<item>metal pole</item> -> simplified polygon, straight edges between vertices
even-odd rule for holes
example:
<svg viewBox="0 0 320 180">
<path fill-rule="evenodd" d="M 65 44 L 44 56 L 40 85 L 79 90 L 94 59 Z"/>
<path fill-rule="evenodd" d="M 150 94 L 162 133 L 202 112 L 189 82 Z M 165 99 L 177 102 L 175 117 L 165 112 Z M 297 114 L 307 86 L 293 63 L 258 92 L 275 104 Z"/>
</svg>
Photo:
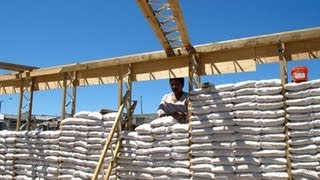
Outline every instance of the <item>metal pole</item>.
<svg viewBox="0 0 320 180">
<path fill-rule="evenodd" d="M 0 114 L 1 112 L 2 103 L 5 101 L 3 100 L 1 100 L 0 103 Z"/>
<path fill-rule="evenodd" d="M 143 114 L 143 105 L 142 96 L 140 96 L 140 102 L 141 110 L 141 114 Z"/>
</svg>

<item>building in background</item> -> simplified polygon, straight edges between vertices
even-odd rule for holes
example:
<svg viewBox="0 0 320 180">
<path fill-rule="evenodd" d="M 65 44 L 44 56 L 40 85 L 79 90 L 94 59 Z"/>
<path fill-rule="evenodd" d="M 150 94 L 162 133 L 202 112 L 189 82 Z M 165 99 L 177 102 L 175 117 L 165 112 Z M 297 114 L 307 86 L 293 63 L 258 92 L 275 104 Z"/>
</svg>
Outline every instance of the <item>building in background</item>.
<svg viewBox="0 0 320 180">
<path fill-rule="evenodd" d="M 56 129 L 54 128 L 56 127 L 59 117 L 47 115 L 32 115 L 31 120 L 31 129 L 48 130 Z M 17 121 L 18 117 L 17 115 L 7 114 L 0 114 L 0 130 L 6 130 L 15 131 L 16 129 Z M 27 113 L 23 113 L 22 115 L 21 122 L 21 130 L 26 129 L 27 123 Z"/>
</svg>

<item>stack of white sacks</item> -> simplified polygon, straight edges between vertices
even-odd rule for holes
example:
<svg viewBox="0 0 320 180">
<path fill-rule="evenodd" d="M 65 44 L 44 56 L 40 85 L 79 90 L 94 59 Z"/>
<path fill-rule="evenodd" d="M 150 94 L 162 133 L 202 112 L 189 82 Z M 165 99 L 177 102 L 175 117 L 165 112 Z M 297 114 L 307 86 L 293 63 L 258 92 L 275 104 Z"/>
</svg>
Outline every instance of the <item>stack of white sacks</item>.
<svg viewBox="0 0 320 180">
<path fill-rule="evenodd" d="M 58 139 L 60 135 L 60 131 L 32 131 L 28 132 L 24 131 L 19 131 L 21 132 L 16 132 L 16 139 L 15 164 L 15 171 L 16 175 L 15 179 L 33 179 L 37 178 L 50 179 L 56 179 L 58 171 L 58 160 L 59 150 Z"/>
<path fill-rule="evenodd" d="M 121 151 L 118 156 L 118 177 L 121 179 L 190 179 L 189 162 L 189 124 L 179 124 L 176 120 L 169 116 L 156 119 L 150 123 L 141 125 L 136 128 L 136 132 L 123 132 L 123 138 Z"/>
<path fill-rule="evenodd" d="M 38 177 L 42 178 L 51 179 L 55 179 L 57 174 L 57 161 L 53 163 L 45 159 L 51 155 L 56 156 L 58 153 L 59 147 L 57 144 L 57 140 L 59 136 L 59 132 L 54 132 L 48 131 L 44 132 L 34 131 L 29 132 L 23 131 L 19 132 L 11 131 L 1 131 L 0 135 L 1 137 L 0 141 L 5 142 L 4 144 L 0 143 L 0 147 L 1 154 L 0 158 L 1 168 L 1 179 L 12 179 L 12 175 L 15 174 L 15 179 L 33 179 Z"/>
<path fill-rule="evenodd" d="M 286 172 L 285 146 L 284 139 L 285 139 L 283 121 L 284 123 L 283 97 L 281 94 L 282 89 L 280 80 L 276 80 L 254 81 L 246 81 L 233 84 L 227 84 L 194 90 L 190 94 L 190 98 L 192 102 L 192 115 L 190 125 L 191 129 L 190 133 L 192 143 L 191 148 L 192 160 L 191 171 L 194 179 L 213 178 L 257 179 L 261 178 L 268 179 L 272 179 L 276 177 L 285 180 L 288 176 Z"/>
<path fill-rule="evenodd" d="M 320 167 L 320 149 L 319 151 L 320 143 L 320 80 L 315 80 L 311 81 L 298 83 L 290 83 L 285 85 L 286 91 L 287 89 L 286 96 L 287 109 L 288 126 L 290 130 L 290 156 L 292 163 L 292 174 L 294 179 L 319 179 Z"/>
<path fill-rule="evenodd" d="M 205 179 L 222 178 L 229 179 L 234 177 L 234 158 L 232 146 L 232 143 L 235 139 L 234 132 L 235 134 L 235 123 L 233 120 L 233 114 L 232 109 L 233 107 L 232 100 L 234 96 L 233 85 L 227 85 L 216 87 L 212 86 L 205 88 L 195 90 L 189 93 L 192 104 L 191 110 L 193 115 L 190 119 L 191 147 L 191 153 L 192 157 L 191 162 L 192 179 Z"/>
<path fill-rule="evenodd" d="M 62 121 L 61 126 L 61 130 L 57 131 L 32 131 L 28 132 L 24 131 L 17 132 L 13 131 L 0 131 L 0 179 L 61 179 L 91 179 L 98 162 L 101 153 L 115 119 L 117 113 L 111 113 L 103 115 L 97 112 L 91 112 L 83 111 L 78 113 L 72 118 L 68 118 Z M 104 164 L 104 170 L 108 166 L 111 159 L 109 149 Z M 116 138 L 112 138 L 112 147 L 115 147 Z M 114 171 L 110 179 L 115 178 Z M 104 177 L 101 172 L 99 178 Z M 114 137 L 118 135 L 116 133 Z"/>
<path fill-rule="evenodd" d="M 65 119 L 61 122 L 61 135 L 59 139 L 60 151 L 59 155 L 60 165 L 58 176 L 58 179 L 91 179 L 97 165 L 101 153 L 112 126 L 116 117 L 116 113 L 111 113 L 102 115 L 98 112 L 92 112 L 82 111 L 74 115 L 74 117 Z M 103 169 L 108 166 L 111 159 L 110 156 L 110 152 L 109 150 L 105 159 Z M 99 173 L 99 178 L 103 178 L 104 170 L 102 170 L 100 174 Z M 112 144 L 112 148 L 115 149 L 115 138 Z M 115 178 L 112 175 L 111 178 Z M 116 134 L 113 136 L 116 137 Z"/>
<path fill-rule="evenodd" d="M 13 177 L 14 173 L 14 169 L 13 165 L 14 163 L 14 158 L 13 158 L 15 150 L 15 132 L 9 131 L 0 131 L 0 179 L 9 180 L 11 180 Z"/>
<path fill-rule="evenodd" d="M 236 177 L 245 179 L 249 178 L 278 179 L 288 179 L 285 149 L 284 118 L 284 107 L 281 82 L 279 79 L 270 79 L 272 80 L 248 81 L 239 82 L 235 84 L 234 110 L 235 116 L 234 120 L 237 126 L 236 135 L 236 140 L 233 145 L 235 154 L 235 173 Z"/>
</svg>

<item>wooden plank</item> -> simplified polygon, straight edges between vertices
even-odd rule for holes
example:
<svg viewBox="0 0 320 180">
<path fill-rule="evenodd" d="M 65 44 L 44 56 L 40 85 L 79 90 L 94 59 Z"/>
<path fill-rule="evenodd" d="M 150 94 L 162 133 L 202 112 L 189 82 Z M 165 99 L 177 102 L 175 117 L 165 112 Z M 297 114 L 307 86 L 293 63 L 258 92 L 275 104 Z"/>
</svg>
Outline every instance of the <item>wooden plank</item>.
<svg viewBox="0 0 320 180">
<path fill-rule="evenodd" d="M 166 79 L 172 77 L 184 77 L 188 76 L 188 62 L 189 56 L 185 55 L 166 58 L 166 53 L 157 51 L 157 52 L 146 53 L 135 55 L 86 62 L 46 68 L 0 76 L 0 94 L 6 94 L 19 93 L 20 79 L 33 77 L 35 85 L 34 90 L 49 90 L 58 88 L 62 88 L 63 72 L 68 72 L 78 68 L 79 78 L 79 86 L 102 84 L 119 83 L 119 78 L 118 73 L 120 65 L 125 65 L 132 64 L 132 81 L 139 81 L 161 79 Z M 314 29 L 301 30 L 293 32 L 273 34 L 260 37 L 246 38 L 225 43 L 219 43 L 208 45 L 204 45 L 197 50 L 200 62 L 200 75 L 207 75 L 224 73 L 243 72 L 255 70 L 255 64 L 261 64 L 278 62 L 278 52 L 277 43 L 279 42 L 277 38 L 282 37 L 287 40 L 285 56 L 286 60 L 298 60 L 319 58 L 320 52 L 320 28 L 312 28 Z M 275 41 L 268 40 L 268 37 Z M 290 36 L 293 40 L 288 39 Z"/>
<path fill-rule="evenodd" d="M 204 75 L 208 75 L 223 74 L 229 73 L 248 72 L 255 71 L 256 69 L 256 64 L 254 60 L 234 60 L 236 61 L 228 62 L 216 62 L 205 64 L 204 69 Z"/>
<path fill-rule="evenodd" d="M 268 35 L 245 38 L 234 40 L 208 44 L 197 46 L 195 48 L 197 52 L 202 54 L 215 52 L 218 51 L 231 51 L 235 49 L 244 48 L 248 48 L 252 47 L 259 48 L 267 47 L 270 45 L 277 45 L 279 38 L 282 38 L 283 42 L 290 42 L 303 41 L 307 42 L 307 44 L 319 41 L 314 39 L 320 39 L 320 28 L 318 27 L 316 28 L 306 29 L 302 30 L 280 33 Z M 87 62 L 66 65 L 40 69 L 37 69 L 30 72 L 29 77 L 33 77 L 43 76 L 65 72 L 71 71 L 93 69 L 105 67 L 115 66 L 121 64 L 127 64 L 129 63 L 134 64 L 140 62 L 144 62 L 152 60 L 166 59 L 166 54 L 162 51 L 157 51 L 155 52 L 145 53 L 127 56 L 112 58 L 98 60 Z M 19 78 L 16 73 L 9 75 L 4 75 L 0 76 L 0 82 L 5 81 L 13 80 Z M 23 77 L 28 77 L 26 73 Z M 285 43 L 290 46 L 291 43 Z"/>
<path fill-rule="evenodd" d="M 30 66 L 23 65 L 11 63 L 5 62 L 0 62 L 0 68 L 3 69 L 14 71 L 20 71 L 18 72 L 22 71 L 21 72 L 34 69 L 38 69 L 38 67 Z"/>
<path fill-rule="evenodd" d="M 184 22 L 184 20 L 182 12 L 180 7 L 179 2 L 178 0 L 170 0 L 167 2 L 169 2 L 171 10 L 178 28 L 179 33 L 181 37 L 181 39 L 183 43 L 184 47 L 189 48 L 191 45 L 188 34 L 186 26 Z"/>
<path fill-rule="evenodd" d="M 277 33 L 266 35 L 258 36 L 254 37 L 244 38 L 232 40 L 206 44 L 197 46 L 195 46 L 196 51 L 199 52 L 225 51 L 228 50 L 240 48 L 244 48 L 255 47 L 273 45 L 278 43 L 280 38 L 283 43 L 300 41 L 316 39 L 320 39 L 320 27 L 317 27 L 313 28 L 299 30 Z"/>
<path fill-rule="evenodd" d="M 179 57 L 179 58 L 163 60 L 158 60 L 150 61 L 142 63 L 138 63 L 134 64 L 132 71 L 132 80 L 135 81 L 153 80 L 160 79 L 165 79 L 173 77 L 184 77 L 188 76 L 188 57 Z"/>
<path fill-rule="evenodd" d="M 137 0 L 137 4 L 138 4 L 145 17 L 148 21 L 148 22 L 155 33 L 160 42 L 168 56 L 175 56 L 174 52 L 168 40 L 165 36 L 165 34 L 163 30 L 161 29 L 160 24 L 153 11 L 152 7 L 149 5 L 147 0 Z"/>
</svg>

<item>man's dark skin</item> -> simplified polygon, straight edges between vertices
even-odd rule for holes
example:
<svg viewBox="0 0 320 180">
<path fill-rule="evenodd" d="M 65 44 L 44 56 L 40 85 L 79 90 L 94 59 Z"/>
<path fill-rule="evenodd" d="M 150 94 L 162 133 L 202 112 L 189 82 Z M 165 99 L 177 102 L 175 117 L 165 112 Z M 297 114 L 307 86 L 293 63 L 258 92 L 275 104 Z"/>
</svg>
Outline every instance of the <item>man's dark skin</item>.
<svg viewBox="0 0 320 180">
<path fill-rule="evenodd" d="M 171 80 L 170 82 L 170 86 L 173 93 L 174 93 L 174 97 L 172 97 L 175 102 L 179 100 L 181 97 L 183 93 L 182 88 L 183 90 L 183 86 L 181 82 L 177 80 Z M 170 115 L 174 118 L 178 120 L 180 122 L 184 121 L 186 118 L 186 114 L 176 112 L 172 114 L 168 114 Z"/>
</svg>

